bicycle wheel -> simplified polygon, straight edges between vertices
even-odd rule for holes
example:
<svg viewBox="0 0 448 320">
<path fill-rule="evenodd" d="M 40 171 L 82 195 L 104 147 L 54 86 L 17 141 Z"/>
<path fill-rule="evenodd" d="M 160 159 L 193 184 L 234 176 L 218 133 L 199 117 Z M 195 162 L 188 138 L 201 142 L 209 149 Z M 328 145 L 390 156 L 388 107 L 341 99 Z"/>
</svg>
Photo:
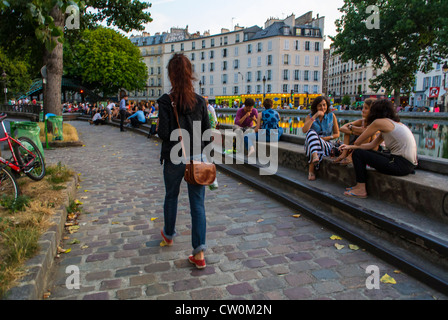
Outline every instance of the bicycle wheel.
<svg viewBox="0 0 448 320">
<path fill-rule="evenodd" d="M 12 174 L 9 172 L 4 168 L 0 168 L 0 196 L 2 197 L 6 196 L 9 197 L 13 197 L 15 201 L 20 194 L 20 190 L 16 181 Z"/>
<path fill-rule="evenodd" d="M 46 172 L 45 167 L 45 162 L 43 158 L 42 154 L 39 149 L 34 142 L 30 139 L 26 137 L 20 137 L 16 139 L 22 144 L 14 144 L 13 148 L 18 161 L 20 166 L 24 166 L 30 164 L 26 167 L 21 168 L 25 174 L 33 180 L 38 181 L 44 178 Z M 33 155 L 30 154 L 31 151 L 35 156 L 34 162 L 29 162 L 33 160 Z"/>
</svg>

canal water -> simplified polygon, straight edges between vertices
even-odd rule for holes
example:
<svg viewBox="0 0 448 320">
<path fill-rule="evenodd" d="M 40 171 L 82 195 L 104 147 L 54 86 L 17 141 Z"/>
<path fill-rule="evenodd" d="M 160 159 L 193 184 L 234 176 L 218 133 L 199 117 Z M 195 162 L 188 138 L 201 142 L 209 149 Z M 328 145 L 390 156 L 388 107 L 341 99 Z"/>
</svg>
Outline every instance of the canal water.
<svg viewBox="0 0 448 320">
<path fill-rule="evenodd" d="M 426 119 L 402 118 L 401 122 L 407 125 L 413 133 L 418 147 L 418 154 L 428 156 L 434 158 L 441 158 L 448 159 L 448 120 Z M 280 114 L 281 118 L 280 125 L 284 130 L 284 133 L 303 137 L 306 135 L 301 131 L 306 117 L 306 114 L 296 115 Z M 218 121 L 222 124 L 233 125 L 235 117 L 236 109 L 234 113 L 220 113 L 219 109 L 216 110 Z M 336 115 L 340 126 L 360 118 L 360 116 L 346 116 Z"/>
</svg>

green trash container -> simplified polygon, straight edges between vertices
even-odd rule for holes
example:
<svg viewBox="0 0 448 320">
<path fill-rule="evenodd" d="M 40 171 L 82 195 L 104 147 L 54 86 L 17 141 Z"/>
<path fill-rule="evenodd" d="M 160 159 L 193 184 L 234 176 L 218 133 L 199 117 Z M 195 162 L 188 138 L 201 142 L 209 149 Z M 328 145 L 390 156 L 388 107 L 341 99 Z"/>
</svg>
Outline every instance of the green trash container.
<svg viewBox="0 0 448 320">
<path fill-rule="evenodd" d="M 39 123 L 31 122 L 12 122 L 11 120 L 10 125 L 10 129 L 11 135 L 15 138 L 23 137 L 27 137 L 33 141 L 39 149 L 43 157 L 45 158 L 45 157 L 42 144 L 39 137 L 40 133 L 40 128 L 38 124 Z"/>
<path fill-rule="evenodd" d="M 51 124 L 53 137 L 53 141 L 63 141 L 63 118 L 62 116 L 58 116 L 52 115 L 53 116 L 49 116 L 47 119 Z"/>
</svg>

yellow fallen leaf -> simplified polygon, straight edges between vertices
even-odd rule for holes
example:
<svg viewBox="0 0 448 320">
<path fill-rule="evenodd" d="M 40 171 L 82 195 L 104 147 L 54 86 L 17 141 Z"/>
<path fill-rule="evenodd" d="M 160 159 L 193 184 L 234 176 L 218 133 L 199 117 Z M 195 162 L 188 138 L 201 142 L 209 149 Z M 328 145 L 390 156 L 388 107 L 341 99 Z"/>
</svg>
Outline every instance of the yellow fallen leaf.
<svg viewBox="0 0 448 320">
<path fill-rule="evenodd" d="M 151 218 L 150 221 L 154 221 L 159 218 Z"/>
<path fill-rule="evenodd" d="M 83 203 L 76 199 L 74 202 L 74 203 L 78 205 L 82 205 Z"/>
<path fill-rule="evenodd" d="M 396 284 L 396 283 L 395 279 L 391 277 L 387 274 L 386 274 L 379 280 L 383 283 L 390 284 Z"/>
<path fill-rule="evenodd" d="M 83 249 L 83 250 L 88 248 L 90 246 L 85 245 L 80 248 Z"/>
<path fill-rule="evenodd" d="M 84 192 L 89 192 L 89 190 L 84 190 Z"/>
<path fill-rule="evenodd" d="M 401 271 L 399 270 L 394 270 L 394 273 L 399 274 L 401 274 Z"/>
<path fill-rule="evenodd" d="M 298 218 L 302 215 L 298 214 L 294 214 L 295 215 L 291 215 L 293 216 L 291 217 Z"/>
<path fill-rule="evenodd" d="M 334 244 L 334 246 L 338 249 L 336 250 L 340 250 L 344 248 L 346 246 L 342 245 L 341 245 L 337 243 Z"/>
<path fill-rule="evenodd" d="M 111 224 L 115 225 L 121 223 L 119 222 L 111 222 Z"/>
<path fill-rule="evenodd" d="M 257 220 L 257 223 L 263 222 L 264 220 L 265 219 L 261 219 Z"/>
<path fill-rule="evenodd" d="M 79 228 L 79 226 L 69 226 L 67 229 L 67 231 L 71 234 L 77 232 Z"/>
<path fill-rule="evenodd" d="M 68 253 L 72 250 L 70 248 L 68 249 L 63 249 L 62 247 L 58 246 L 57 251 L 59 253 Z"/>
<path fill-rule="evenodd" d="M 329 238 L 332 240 L 342 240 L 342 238 L 336 235 L 333 235 Z"/>
<path fill-rule="evenodd" d="M 349 244 L 349 248 L 352 250 L 356 250 L 354 251 L 359 250 L 359 247 L 357 245 Z"/>
</svg>

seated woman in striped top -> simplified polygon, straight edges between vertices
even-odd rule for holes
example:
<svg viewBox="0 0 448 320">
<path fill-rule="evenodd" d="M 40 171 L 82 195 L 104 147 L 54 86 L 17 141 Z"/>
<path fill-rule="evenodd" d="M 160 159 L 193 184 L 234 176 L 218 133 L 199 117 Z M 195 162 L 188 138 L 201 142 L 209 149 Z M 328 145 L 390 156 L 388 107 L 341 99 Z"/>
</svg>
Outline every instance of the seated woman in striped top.
<svg viewBox="0 0 448 320">
<path fill-rule="evenodd" d="M 331 140 L 339 138 L 340 135 L 338 123 L 336 116 L 329 110 L 330 102 L 326 97 L 320 96 L 315 99 L 311 107 L 311 114 L 306 117 L 304 126 L 302 128 L 303 133 L 306 133 L 305 149 L 309 165 L 309 169 L 308 180 L 312 181 L 316 179 L 316 170 L 318 170 L 320 163 L 325 156 L 329 156 L 334 145 Z"/>
</svg>

